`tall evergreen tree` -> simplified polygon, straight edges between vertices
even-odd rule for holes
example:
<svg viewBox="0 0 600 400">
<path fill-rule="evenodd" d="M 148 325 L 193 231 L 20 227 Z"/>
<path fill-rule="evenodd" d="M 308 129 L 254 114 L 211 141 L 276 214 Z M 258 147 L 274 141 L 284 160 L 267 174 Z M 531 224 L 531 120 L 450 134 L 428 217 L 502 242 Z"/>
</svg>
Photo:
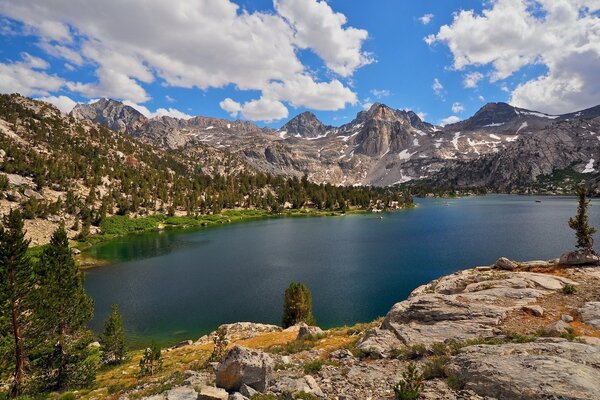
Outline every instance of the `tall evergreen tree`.
<svg viewBox="0 0 600 400">
<path fill-rule="evenodd" d="M 118 307 L 115 303 L 111 308 L 111 313 L 104 326 L 104 331 L 101 337 L 102 363 L 106 364 L 119 364 L 123 362 L 126 354 L 125 337 L 123 327 L 123 321 Z"/>
<path fill-rule="evenodd" d="M 577 191 L 579 199 L 577 214 L 575 218 L 569 218 L 569 225 L 571 229 L 576 230 L 577 246 L 580 249 L 594 252 L 593 247 L 593 239 L 592 235 L 597 232 L 594 227 L 589 226 L 587 210 L 590 202 L 586 197 L 587 192 L 585 186 L 580 186 Z"/>
<path fill-rule="evenodd" d="M 312 297 L 310 291 L 304 284 L 292 282 L 285 292 L 284 297 L 284 308 L 282 322 L 282 326 L 285 328 L 292 326 L 301 322 L 304 322 L 310 325 L 314 325 L 315 321 L 312 312 Z"/>
<path fill-rule="evenodd" d="M 84 325 L 93 317 L 93 301 L 87 294 L 83 286 L 83 276 L 80 272 L 69 247 L 67 234 L 64 226 L 60 226 L 52 235 L 50 243 L 44 251 L 39 261 L 40 285 L 40 298 L 39 311 L 44 324 L 44 331 L 48 338 L 48 343 L 54 347 L 46 362 L 46 368 L 51 371 L 47 377 L 49 389 L 62 389 L 70 387 L 76 387 L 88 382 L 95 373 L 87 362 L 86 347 L 82 344 L 90 340 Z"/>
<path fill-rule="evenodd" d="M 14 368 L 13 381 L 11 389 L 11 396 L 18 397 L 22 392 L 25 375 L 26 348 L 24 342 L 29 324 L 32 317 L 28 311 L 32 304 L 31 290 L 34 282 L 34 277 L 32 265 L 26 254 L 30 241 L 25 239 L 23 228 L 23 220 L 19 210 L 11 210 L 10 214 L 4 217 L 4 226 L 0 227 L 0 312 L 3 316 L 2 320 L 7 320 L 12 334 L 12 342 L 14 362 Z"/>
</svg>

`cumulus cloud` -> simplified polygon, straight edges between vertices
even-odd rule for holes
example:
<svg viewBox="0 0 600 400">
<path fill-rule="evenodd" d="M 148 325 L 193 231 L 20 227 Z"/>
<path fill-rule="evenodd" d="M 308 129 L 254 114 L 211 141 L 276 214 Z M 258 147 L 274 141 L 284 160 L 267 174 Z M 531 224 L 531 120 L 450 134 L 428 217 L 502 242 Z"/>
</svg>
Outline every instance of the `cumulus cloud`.
<svg viewBox="0 0 600 400">
<path fill-rule="evenodd" d="M 458 114 L 458 113 L 462 113 L 464 111 L 464 107 L 461 103 L 457 102 L 456 102 L 454 103 L 453 103 L 451 108 L 453 113 Z"/>
<path fill-rule="evenodd" d="M 324 77 L 334 74 L 347 79 L 359 68 L 374 61 L 362 48 L 368 36 L 367 31 L 349 26 L 344 15 L 333 10 L 327 2 L 318 0 L 274 0 L 275 12 L 246 11 L 230 0 L 143 0 L 94 2 L 82 0 L 34 0 L 23 2 L 0 0 L 0 14 L 24 23 L 31 33 L 39 36 L 40 48 L 53 57 L 60 57 L 73 66 L 90 65 L 95 67 L 97 81 L 73 82 L 68 85 L 70 91 L 89 97 L 110 97 L 142 103 L 151 99 L 143 85 L 159 80 L 166 86 L 207 89 L 232 85 L 241 90 L 259 91 L 260 95 L 256 102 L 248 104 L 249 111 L 243 115 L 260 115 L 268 119 L 281 118 L 283 103 L 322 110 L 336 110 L 356 102 L 356 95 L 337 78 L 319 79 L 301 62 L 296 53 L 300 49 L 312 50 L 327 66 Z M 273 116 L 266 115 L 266 110 L 272 110 Z"/>
<path fill-rule="evenodd" d="M 50 96 L 40 97 L 36 99 L 47 102 L 57 107 L 62 113 L 67 114 L 74 108 L 77 102 L 66 96 L 62 95 L 58 96 Z"/>
<path fill-rule="evenodd" d="M 28 96 L 48 96 L 50 92 L 59 90 L 65 86 L 66 82 L 62 79 L 54 75 L 49 74 L 45 71 L 49 66 L 47 62 L 37 57 L 35 57 L 27 53 L 21 54 L 22 60 L 10 63 L 0 63 L 0 92 L 7 93 L 18 93 Z"/>
<path fill-rule="evenodd" d="M 153 112 L 146 107 L 128 100 L 124 100 L 122 103 L 131 107 L 135 109 L 145 116 L 145 117 L 150 118 L 166 116 L 181 119 L 189 119 L 194 117 L 174 108 L 169 108 L 167 109 L 163 108 L 159 108 Z"/>
<path fill-rule="evenodd" d="M 547 68 L 547 73 L 520 84 L 511 93 L 511 103 L 517 106 L 541 110 L 550 113 L 562 113 L 592 106 L 600 103 L 600 81 L 597 74 L 600 69 L 600 2 L 596 0 L 495 0 L 480 14 L 473 11 L 461 11 L 455 15 L 451 24 L 442 26 L 437 34 L 426 38 L 427 43 L 443 42 L 448 46 L 453 55 L 453 65 L 458 71 L 468 66 L 492 66 L 490 80 L 494 82 L 509 77 L 527 65 L 542 64 Z"/>
<path fill-rule="evenodd" d="M 419 20 L 423 25 L 427 25 L 431 22 L 434 17 L 434 15 L 430 13 L 428 13 L 419 18 Z"/>
<path fill-rule="evenodd" d="M 460 121 L 460 118 L 457 116 L 453 115 L 440 120 L 439 125 L 444 126 L 446 125 L 455 123 Z"/>
<path fill-rule="evenodd" d="M 477 87 L 480 80 L 483 79 L 483 74 L 479 72 L 475 71 L 476 72 L 467 73 L 464 77 L 463 82 L 463 86 L 466 88 L 475 88 Z"/>
<path fill-rule="evenodd" d="M 372 57 L 361 50 L 363 41 L 367 39 L 368 31 L 345 26 L 347 22 L 345 15 L 333 11 L 326 1 L 308 0 L 274 0 L 275 10 L 289 23 L 293 30 L 294 42 L 301 48 L 309 48 L 314 50 L 325 62 L 329 69 L 344 77 L 351 76 L 357 68 L 373 62 Z"/>
<path fill-rule="evenodd" d="M 288 110 L 282 102 L 261 97 L 260 99 L 250 101 L 244 104 L 241 109 L 241 113 L 245 118 L 253 120 L 260 120 L 268 122 L 281 119 L 288 117 Z"/>
<path fill-rule="evenodd" d="M 419 118 L 423 121 L 425 121 L 425 119 L 427 115 L 427 113 L 423 112 L 418 112 L 416 113 Z"/>
<path fill-rule="evenodd" d="M 219 106 L 225 111 L 229 113 L 232 117 L 236 118 L 239 114 L 241 112 L 242 108 L 241 104 L 235 101 L 230 98 L 225 99 L 219 103 Z"/>
</svg>

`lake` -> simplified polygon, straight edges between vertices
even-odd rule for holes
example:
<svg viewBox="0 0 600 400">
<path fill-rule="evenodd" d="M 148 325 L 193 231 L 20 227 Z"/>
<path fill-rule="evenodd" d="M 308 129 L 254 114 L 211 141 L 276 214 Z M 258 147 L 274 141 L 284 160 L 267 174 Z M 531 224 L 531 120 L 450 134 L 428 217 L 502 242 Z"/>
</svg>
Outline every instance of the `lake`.
<svg viewBox="0 0 600 400">
<path fill-rule="evenodd" d="M 417 199 L 418 208 L 383 214 L 383 219 L 377 219 L 372 214 L 313 218 L 275 218 L 192 231 L 164 231 L 130 236 L 102 244 L 90 250 L 90 254 L 111 264 L 87 271 L 85 286 L 95 301 L 96 314 L 91 327 L 99 331 L 112 303 L 117 303 L 123 314 L 128 338 L 133 346 L 141 346 L 151 340 L 171 345 L 183 339 L 195 339 L 224 323 L 247 321 L 279 324 L 281 316 L 283 292 L 291 281 L 302 281 L 312 290 L 314 313 L 319 325 L 324 328 L 370 321 L 385 314 L 393 304 L 404 299 L 416 287 L 442 275 L 473 266 L 491 264 L 501 256 L 525 260 L 554 258 L 575 246 L 574 232 L 567 227 L 567 219 L 576 213 L 576 199 L 501 195 L 457 199 Z M 590 211 L 590 224 L 600 227 L 600 203 L 594 201 Z"/>
</svg>

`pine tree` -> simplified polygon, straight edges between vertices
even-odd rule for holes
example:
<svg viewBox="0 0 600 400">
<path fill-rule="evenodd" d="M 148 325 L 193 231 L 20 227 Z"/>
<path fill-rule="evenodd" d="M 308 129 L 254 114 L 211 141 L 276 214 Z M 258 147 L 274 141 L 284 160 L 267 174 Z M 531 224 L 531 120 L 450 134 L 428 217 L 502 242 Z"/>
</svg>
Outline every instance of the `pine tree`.
<svg viewBox="0 0 600 400">
<path fill-rule="evenodd" d="M 161 354 L 161 350 L 159 346 L 154 342 L 152 342 L 151 346 L 145 349 L 144 353 L 140 361 L 140 371 L 142 375 L 152 375 L 158 371 L 162 366 Z"/>
<path fill-rule="evenodd" d="M 594 227 L 589 226 L 588 221 L 587 209 L 588 209 L 590 202 L 586 197 L 586 187 L 580 186 L 577 191 L 579 198 L 577 214 L 575 218 L 569 218 L 569 225 L 571 229 L 576 230 L 577 248 L 591 252 L 594 252 L 593 247 L 593 239 L 592 235 L 597 231 Z"/>
<path fill-rule="evenodd" d="M 22 216 L 18 210 L 12 210 L 4 219 L 4 226 L 0 228 L 0 314 L 7 317 L 1 320 L 8 320 L 12 337 L 12 342 L 14 361 L 13 383 L 11 389 L 11 396 L 18 397 L 22 392 L 25 375 L 26 347 L 27 329 L 32 317 L 28 311 L 32 303 L 31 289 L 33 285 L 34 277 L 32 265 L 26 254 L 30 242 L 24 236 Z"/>
<path fill-rule="evenodd" d="M 58 390 L 73 387 L 78 387 L 86 384 L 95 377 L 95 372 L 88 359 L 88 353 L 85 344 L 90 342 L 90 336 L 85 328 L 86 323 L 93 317 L 93 301 L 87 294 L 83 286 L 83 278 L 69 248 L 68 239 L 64 226 L 60 226 L 53 234 L 50 243 L 44 251 L 39 261 L 40 285 L 40 302 L 39 307 L 40 317 L 43 321 L 48 342 L 53 348 L 53 352 L 49 355 L 45 367 L 51 371 L 47 378 L 49 388 Z"/>
<path fill-rule="evenodd" d="M 111 308 L 111 313 L 104 326 L 104 331 L 101 337 L 102 362 L 105 364 L 121 364 L 125 359 L 126 351 L 125 340 L 122 317 L 118 307 L 115 303 Z"/>
<path fill-rule="evenodd" d="M 282 325 L 285 329 L 301 322 L 304 322 L 310 325 L 314 325 L 315 321 L 312 312 L 312 297 L 310 291 L 304 284 L 292 282 L 285 292 L 284 297 L 284 306 L 282 322 Z"/>
</svg>

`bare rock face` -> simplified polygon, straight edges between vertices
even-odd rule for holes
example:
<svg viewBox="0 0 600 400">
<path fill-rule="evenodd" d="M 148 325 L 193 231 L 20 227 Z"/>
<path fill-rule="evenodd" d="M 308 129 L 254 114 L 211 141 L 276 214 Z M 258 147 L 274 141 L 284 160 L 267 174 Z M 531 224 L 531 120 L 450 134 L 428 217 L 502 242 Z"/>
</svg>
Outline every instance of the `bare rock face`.
<svg viewBox="0 0 600 400">
<path fill-rule="evenodd" d="M 587 265 L 596 265 L 600 263 L 600 257 L 594 251 L 586 250 L 579 250 L 577 251 L 567 252 L 561 255 L 559 262 L 562 265 L 572 266 Z"/>
<path fill-rule="evenodd" d="M 356 345 L 361 350 L 373 356 L 380 358 L 385 358 L 392 350 L 397 349 L 403 346 L 403 344 L 396 336 L 394 332 L 390 330 L 380 329 L 369 329 Z"/>
<path fill-rule="evenodd" d="M 360 342 L 360 347 L 369 346 L 384 351 L 393 344 L 390 333 L 403 345 L 423 344 L 429 345 L 451 339 L 460 341 L 480 337 L 494 336 L 501 320 L 512 310 L 520 310 L 524 307 L 533 305 L 541 296 L 561 290 L 564 284 L 578 285 L 565 277 L 527 272 L 489 270 L 491 271 L 467 270 L 439 279 L 418 288 L 405 301 L 395 304 L 386 316 L 379 330 L 368 332 Z"/>
<path fill-rule="evenodd" d="M 581 317 L 581 321 L 600 330 L 600 302 L 596 301 L 597 302 L 589 302 L 584 305 L 579 311 Z"/>
<path fill-rule="evenodd" d="M 546 339 L 524 344 L 507 344 L 500 346 L 481 345 L 468 347 L 455 357 L 447 367 L 468 389 L 482 396 L 489 396 L 500 400 L 525 399 L 597 399 L 600 392 L 600 347 L 567 341 L 562 339 Z"/>
<path fill-rule="evenodd" d="M 297 340 L 303 340 L 311 337 L 315 337 L 323 334 L 323 330 L 320 328 L 316 326 L 309 326 L 305 323 L 301 323 L 299 326 L 298 335 L 296 339 Z"/>
<path fill-rule="evenodd" d="M 500 257 L 496 262 L 494 266 L 499 269 L 508 270 L 513 270 L 517 268 L 517 264 L 507 258 L 503 257 Z"/>
<path fill-rule="evenodd" d="M 246 385 L 260 392 L 264 392 L 268 387 L 271 381 L 271 377 L 274 367 L 274 363 L 270 356 L 261 351 L 245 348 L 241 346 L 234 346 L 226 355 L 223 360 L 215 369 L 216 377 L 216 386 L 229 391 L 239 391 L 242 385 Z"/>
</svg>

